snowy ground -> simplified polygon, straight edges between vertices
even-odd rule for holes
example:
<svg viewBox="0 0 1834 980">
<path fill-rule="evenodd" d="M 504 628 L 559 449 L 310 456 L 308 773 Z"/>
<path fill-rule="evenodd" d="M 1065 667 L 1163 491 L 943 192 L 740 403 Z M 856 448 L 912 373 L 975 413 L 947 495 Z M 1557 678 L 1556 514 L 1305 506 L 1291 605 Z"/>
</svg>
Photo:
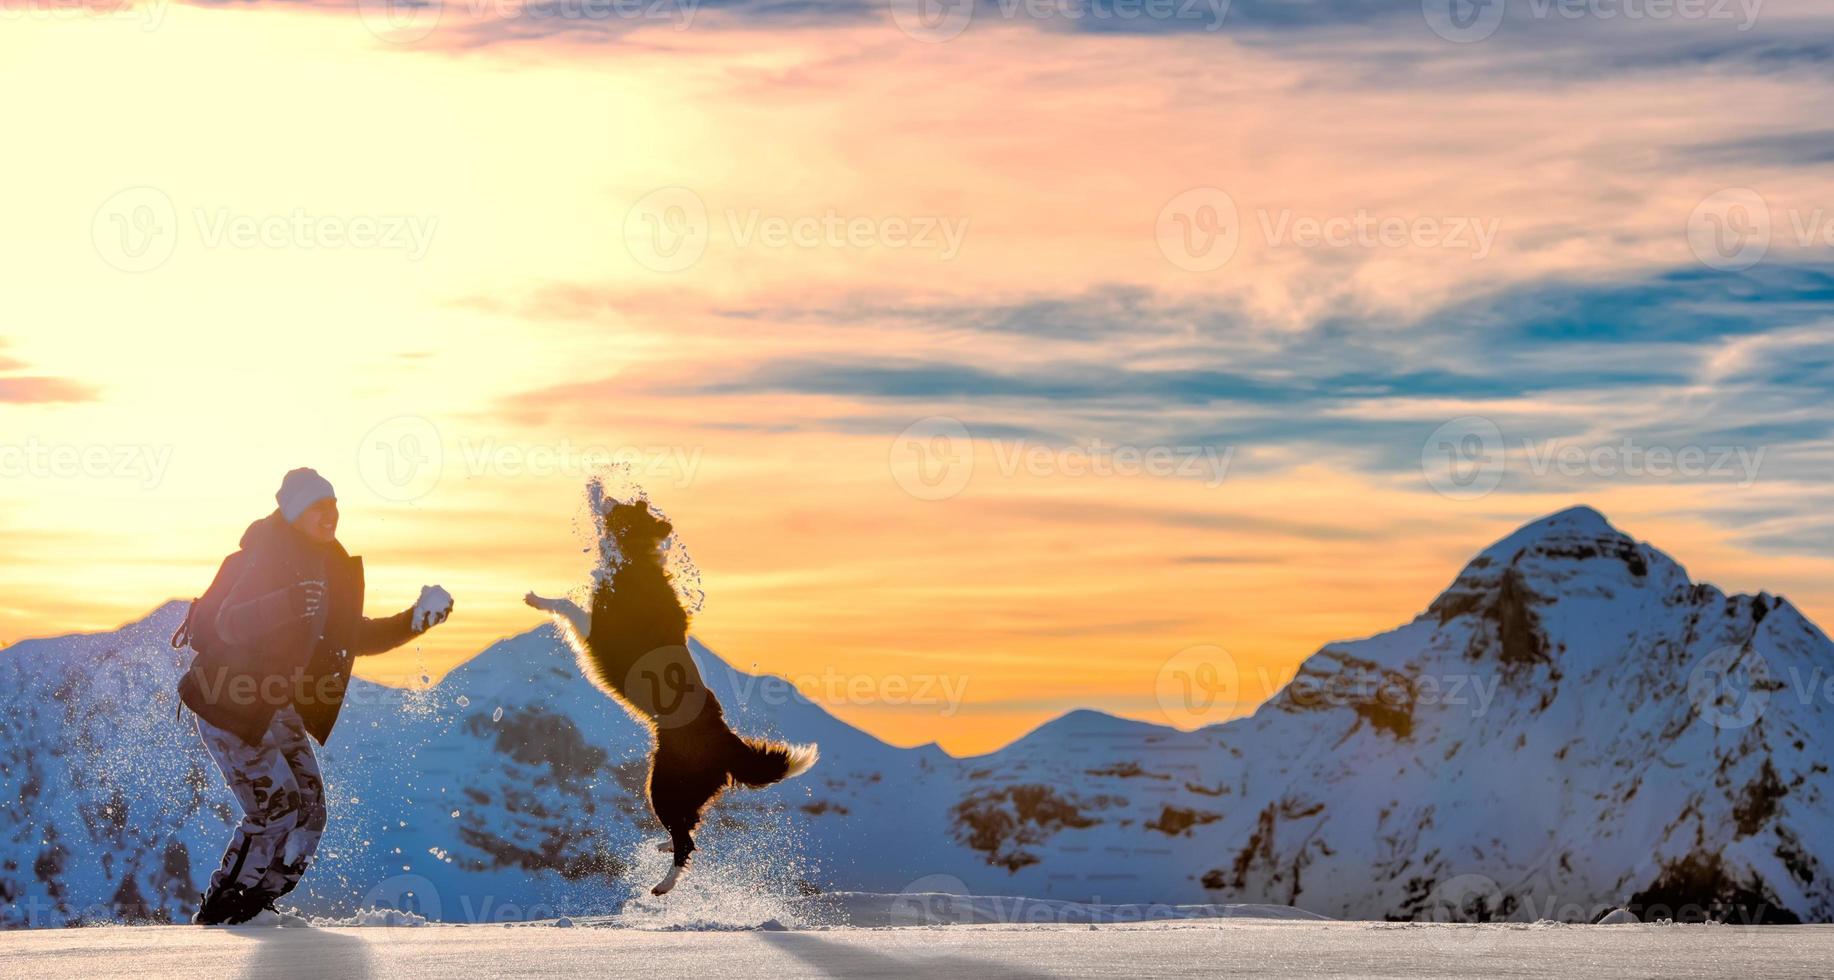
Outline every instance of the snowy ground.
<svg viewBox="0 0 1834 980">
<path fill-rule="evenodd" d="M 113 927 L 13 932 L 0 937 L 0 976 L 53 980 L 121 976 L 190 976 L 255 978 L 575 976 L 650 978 L 837 977 L 1251 976 L 1256 977 L 1526 977 L 1825 976 L 1834 956 L 1834 927 L 1634 926 L 1474 926 L 1228 919 L 1089 926 L 964 926 L 796 931 L 654 931 L 613 926 L 610 920 L 581 920 L 568 929 L 549 924 L 404 928 L 281 928 Z"/>
</svg>

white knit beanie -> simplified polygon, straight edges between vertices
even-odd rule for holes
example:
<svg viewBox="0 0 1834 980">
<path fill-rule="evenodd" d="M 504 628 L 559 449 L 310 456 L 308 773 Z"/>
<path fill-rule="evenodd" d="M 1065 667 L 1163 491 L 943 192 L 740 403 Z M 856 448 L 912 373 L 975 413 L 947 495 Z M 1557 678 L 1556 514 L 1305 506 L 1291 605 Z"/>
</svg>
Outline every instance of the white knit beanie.
<svg viewBox="0 0 1834 980">
<path fill-rule="evenodd" d="M 276 496 L 282 516 L 289 523 L 295 520 L 309 507 L 320 500 L 336 498 L 334 489 L 328 481 L 311 468 L 298 468 L 287 473 Z"/>
</svg>

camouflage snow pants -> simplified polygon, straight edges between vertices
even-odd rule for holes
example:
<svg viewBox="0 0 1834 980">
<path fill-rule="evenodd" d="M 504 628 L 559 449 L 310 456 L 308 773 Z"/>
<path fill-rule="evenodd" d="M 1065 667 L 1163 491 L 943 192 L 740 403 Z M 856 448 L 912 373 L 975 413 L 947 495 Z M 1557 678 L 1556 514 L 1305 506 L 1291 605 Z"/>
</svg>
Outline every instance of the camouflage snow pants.
<svg viewBox="0 0 1834 980">
<path fill-rule="evenodd" d="M 196 718 L 198 733 L 245 813 L 209 886 L 214 894 L 232 883 L 277 899 L 296 887 L 316 850 L 327 821 L 320 768 L 299 715 L 291 706 L 276 713 L 259 745 L 250 746 L 235 735 Z"/>
</svg>

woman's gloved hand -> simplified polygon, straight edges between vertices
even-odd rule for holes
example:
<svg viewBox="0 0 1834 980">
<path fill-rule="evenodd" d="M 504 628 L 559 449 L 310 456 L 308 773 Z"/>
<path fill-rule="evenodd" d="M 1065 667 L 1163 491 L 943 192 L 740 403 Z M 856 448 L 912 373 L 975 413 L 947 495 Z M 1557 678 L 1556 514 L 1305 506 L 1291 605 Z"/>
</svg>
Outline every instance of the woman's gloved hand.
<svg viewBox="0 0 1834 980">
<path fill-rule="evenodd" d="M 414 632 L 421 633 L 447 620 L 454 607 L 454 599 L 441 585 L 423 586 L 419 599 L 411 611 L 410 619 Z"/>
</svg>

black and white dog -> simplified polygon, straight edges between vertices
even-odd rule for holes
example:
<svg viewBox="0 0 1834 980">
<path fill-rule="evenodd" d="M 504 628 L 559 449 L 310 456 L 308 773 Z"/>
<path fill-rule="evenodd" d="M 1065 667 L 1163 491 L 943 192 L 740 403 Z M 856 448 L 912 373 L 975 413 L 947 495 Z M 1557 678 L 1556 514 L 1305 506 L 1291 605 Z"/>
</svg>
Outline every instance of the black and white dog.
<svg viewBox="0 0 1834 980">
<path fill-rule="evenodd" d="M 651 809 L 671 836 L 674 862 L 667 876 L 651 890 L 658 897 L 673 889 L 696 846 L 692 836 L 707 805 L 728 786 L 764 787 L 806 771 L 818 760 L 816 745 L 793 746 L 740 737 L 727 726 L 721 705 L 705 684 L 686 646 L 689 618 L 664 566 L 663 545 L 673 526 L 640 501 L 614 503 L 602 513 L 601 535 L 620 560 L 610 576 L 599 579 L 592 596 L 590 615 L 569 599 L 548 599 L 529 592 L 526 604 L 555 616 L 575 652 L 583 673 L 651 729 L 654 737 L 648 786 Z"/>
</svg>

